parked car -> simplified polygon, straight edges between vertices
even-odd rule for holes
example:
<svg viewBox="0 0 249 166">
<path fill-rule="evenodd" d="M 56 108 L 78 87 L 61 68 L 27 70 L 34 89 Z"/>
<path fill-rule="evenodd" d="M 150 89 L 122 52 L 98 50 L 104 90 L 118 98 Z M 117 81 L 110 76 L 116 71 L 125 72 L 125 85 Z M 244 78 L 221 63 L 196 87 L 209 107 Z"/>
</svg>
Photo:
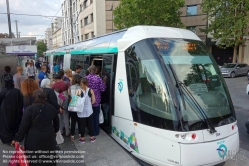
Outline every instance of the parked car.
<svg viewBox="0 0 249 166">
<path fill-rule="evenodd" d="M 249 66 L 247 64 L 241 63 L 228 63 L 224 65 L 220 68 L 220 69 L 223 76 L 224 77 L 229 77 L 233 78 L 240 75 L 248 75 L 249 73 Z"/>
</svg>

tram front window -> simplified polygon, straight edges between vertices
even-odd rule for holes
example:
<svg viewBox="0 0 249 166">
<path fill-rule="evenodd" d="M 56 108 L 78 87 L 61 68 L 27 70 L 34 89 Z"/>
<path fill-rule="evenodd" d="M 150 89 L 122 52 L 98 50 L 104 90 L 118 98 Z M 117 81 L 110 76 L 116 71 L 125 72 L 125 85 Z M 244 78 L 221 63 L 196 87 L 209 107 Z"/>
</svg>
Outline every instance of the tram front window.
<svg viewBox="0 0 249 166">
<path fill-rule="evenodd" d="M 146 39 L 138 42 L 126 50 L 126 67 L 128 86 L 128 91 L 130 98 L 130 103 L 134 121 L 147 125 L 168 130 L 185 131 L 208 129 L 207 118 L 214 127 L 224 125 L 235 121 L 235 115 L 228 92 L 223 79 L 219 73 L 219 70 L 213 59 L 208 52 L 205 45 L 201 41 L 196 41 L 180 39 Z M 173 101 L 179 101 L 181 111 L 179 113 L 178 109 Z M 177 86 L 178 79 L 181 86 Z"/>
<path fill-rule="evenodd" d="M 209 118 L 208 119 L 214 127 L 223 125 L 234 122 L 235 118 L 232 106 L 228 92 L 225 86 L 224 81 L 220 73 L 218 68 L 213 59 L 207 50 L 205 45 L 201 41 L 184 40 L 154 39 L 153 42 L 156 48 L 160 52 L 158 56 L 162 56 L 166 67 L 171 65 L 175 73 L 177 78 L 181 84 L 181 88 L 183 92 L 183 96 L 182 107 L 181 111 L 183 118 L 183 124 L 186 130 L 196 130 L 208 128 L 205 119 Z M 194 100 L 196 100 L 201 109 L 198 109 L 196 105 Z M 186 106 L 184 109 L 183 105 L 184 99 Z"/>
</svg>

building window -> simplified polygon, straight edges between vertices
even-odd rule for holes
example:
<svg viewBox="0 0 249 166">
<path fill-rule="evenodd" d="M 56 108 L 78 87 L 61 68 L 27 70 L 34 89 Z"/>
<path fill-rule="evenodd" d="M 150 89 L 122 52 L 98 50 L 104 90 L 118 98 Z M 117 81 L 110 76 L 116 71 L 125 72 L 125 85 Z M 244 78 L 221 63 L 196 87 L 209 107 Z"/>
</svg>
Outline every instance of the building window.
<svg viewBox="0 0 249 166">
<path fill-rule="evenodd" d="M 193 6 L 187 6 L 187 15 L 197 15 L 197 5 Z"/>
<path fill-rule="evenodd" d="M 190 26 L 185 28 L 193 32 L 194 33 L 196 33 L 196 26 Z"/>
<path fill-rule="evenodd" d="M 94 37 L 94 32 L 91 32 L 91 37 L 94 38 L 95 36 Z"/>
<path fill-rule="evenodd" d="M 93 2 L 93 0 L 90 0 L 90 4 L 94 3 Z"/>
<path fill-rule="evenodd" d="M 84 24 L 85 26 L 88 25 L 88 17 L 84 18 Z"/>
<path fill-rule="evenodd" d="M 83 39 L 83 35 L 81 35 L 81 41 L 85 40 Z"/>
<path fill-rule="evenodd" d="M 80 20 L 81 28 L 83 27 L 83 22 L 84 21 Z"/>
<path fill-rule="evenodd" d="M 87 0 L 85 0 L 83 4 L 84 10 L 87 6 Z"/>
<path fill-rule="evenodd" d="M 89 37 L 89 34 L 85 34 L 85 39 L 86 41 Z"/>
<path fill-rule="evenodd" d="M 91 22 L 93 22 L 93 12 L 90 17 L 91 17 Z"/>
</svg>

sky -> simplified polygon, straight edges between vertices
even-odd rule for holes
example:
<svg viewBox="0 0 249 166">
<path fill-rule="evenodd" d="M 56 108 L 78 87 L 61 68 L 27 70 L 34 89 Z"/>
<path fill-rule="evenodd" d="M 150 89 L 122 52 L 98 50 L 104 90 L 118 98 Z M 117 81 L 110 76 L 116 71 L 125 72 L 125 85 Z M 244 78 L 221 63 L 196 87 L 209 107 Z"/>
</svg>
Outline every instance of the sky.
<svg viewBox="0 0 249 166">
<path fill-rule="evenodd" d="M 34 15 L 57 16 L 61 16 L 62 14 L 60 9 L 62 4 L 63 0 L 9 0 L 10 13 L 27 14 Z M 11 15 L 10 14 L 12 32 L 16 35 L 16 26 L 14 21 L 17 20 L 18 22 L 18 31 L 20 32 L 20 36 L 23 37 L 27 35 L 39 35 L 37 36 L 33 36 L 31 37 L 36 37 L 38 39 L 45 38 L 45 32 L 46 28 L 51 27 L 51 25 L 52 17 L 48 18 L 36 16 Z M 8 24 L 8 19 L 6 14 L 0 14 L 0 33 L 9 33 Z M 0 13 L 7 13 L 6 0 L 0 0 Z M 56 15 L 57 11 L 59 13 Z"/>
</svg>

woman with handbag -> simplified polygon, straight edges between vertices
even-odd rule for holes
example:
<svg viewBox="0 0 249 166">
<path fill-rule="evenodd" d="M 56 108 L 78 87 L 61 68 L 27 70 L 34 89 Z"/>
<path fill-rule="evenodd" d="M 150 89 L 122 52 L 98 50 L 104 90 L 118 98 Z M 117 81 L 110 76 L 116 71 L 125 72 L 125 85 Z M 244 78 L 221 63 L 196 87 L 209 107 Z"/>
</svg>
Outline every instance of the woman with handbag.
<svg viewBox="0 0 249 166">
<path fill-rule="evenodd" d="M 72 85 L 68 91 L 68 93 L 70 97 L 75 96 L 77 91 L 81 89 L 81 81 L 82 77 L 80 75 L 76 75 L 73 77 L 72 84 Z M 77 112 L 74 112 L 69 110 L 69 115 L 71 119 L 71 127 L 70 125 L 71 131 L 71 139 L 73 142 L 74 138 L 75 130 L 76 122 L 77 122 L 79 133 L 79 137 L 80 135 L 80 123 L 79 119 L 77 115 Z"/>
<path fill-rule="evenodd" d="M 54 74 L 53 77 L 55 82 L 54 83 L 52 86 L 52 89 L 56 92 L 57 92 L 58 97 L 56 97 L 60 100 L 58 101 L 61 108 L 63 108 L 64 109 L 60 111 L 60 129 L 61 133 L 66 135 L 67 137 L 71 135 L 70 133 L 69 124 L 69 119 L 68 104 L 68 90 L 70 86 L 70 83 L 66 82 L 63 81 L 63 74 L 60 74 L 60 71 L 59 74 Z M 63 130 L 63 129 L 65 126 L 65 134 Z"/>
<path fill-rule="evenodd" d="M 46 98 L 42 91 L 43 90 L 36 90 L 33 94 L 34 99 L 34 103 L 25 110 L 23 116 L 21 124 L 18 132 L 16 133 L 14 141 L 12 143 L 24 141 L 23 140 L 25 136 L 24 147 L 26 151 L 34 151 L 34 153 L 29 153 L 30 157 L 29 156 L 28 160 L 42 161 L 39 164 L 30 162 L 30 166 L 34 165 L 38 166 L 39 165 L 56 165 L 56 163 L 54 162 L 56 154 L 55 155 L 56 145 L 54 139 L 55 139 L 54 134 L 59 131 L 59 122 L 58 111 L 53 106 L 46 102 Z M 43 160 L 52 160 L 52 164 L 44 163 L 43 164 Z M 43 155 L 52 157 L 49 158 L 38 158 L 42 156 Z"/>
<path fill-rule="evenodd" d="M 89 130 L 90 138 L 91 143 L 92 142 L 93 142 L 97 139 L 94 137 L 93 120 L 93 111 L 92 106 L 95 102 L 96 101 L 95 96 L 93 90 L 88 87 L 88 80 L 85 78 L 83 78 L 81 82 L 81 87 L 82 89 L 80 90 L 82 95 L 80 96 L 85 97 L 84 103 L 84 107 L 82 112 L 77 112 L 77 116 L 79 117 L 80 123 L 80 131 L 81 137 L 79 140 L 80 143 L 85 143 L 85 141 L 84 136 L 86 125 Z"/>
<path fill-rule="evenodd" d="M 18 130 L 20 125 L 23 113 L 22 108 L 23 110 L 23 97 L 19 89 L 14 88 L 14 84 L 13 79 L 12 77 L 7 78 L 7 76 L 4 81 L 5 83 L 5 87 L 0 93 L 0 139 L 5 145 L 5 143 L 11 145 L 11 142 L 14 138 L 15 134 Z"/>
</svg>

